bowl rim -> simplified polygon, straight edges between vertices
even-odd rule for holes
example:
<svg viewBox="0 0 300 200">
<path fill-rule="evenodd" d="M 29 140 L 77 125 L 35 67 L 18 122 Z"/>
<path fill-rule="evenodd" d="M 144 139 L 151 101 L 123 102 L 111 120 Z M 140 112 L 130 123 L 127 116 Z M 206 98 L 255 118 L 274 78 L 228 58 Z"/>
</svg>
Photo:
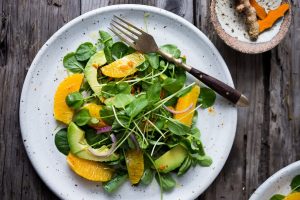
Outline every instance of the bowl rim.
<svg viewBox="0 0 300 200">
<path fill-rule="evenodd" d="M 234 85 L 231 75 L 227 66 L 223 58 L 217 49 L 213 44 L 207 37 L 207 36 L 191 23 L 185 19 L 173 13 L 163 9 L 151 6 L 146 5 L 134 4 L 120 4 L 116 5 L 112 5 L 99 8 L 89 11 L 83 14 L 78 16 L 70 21 L 64 25 L 53 34 L 44 44 L 40 49 L 33 60 L 27 73 L 24 81 L 20 98 L 19 106 L 20 106 L 19 112 L 19 116 L 20 126 L 23 144 L 25 147 L 26 152 L 33 167 L 39 176 L 47 186 L 57 197 L 63 198 L 65 197 L 54 188 L 45 176 L 43 176 L 44 172 L 35 164 L 37 161 L 33 155 L 29 153 L 30 151 L 30 146 L 25 145 L 24 137 L 24 133 L 26 130 L 26 123 L 21 119 L 25 117 L 24 111 L 26 106 L 22 106 L 22 100 L 26 98 L 29 90 L 30 80 L 32 76 L 34 71 L 37 67 L 37 64 L 40 58 L 45 52 L 48 47 L 53 42 L 63 33 L 73 26 L 80 22 L 84 19 L 106 12 L 117 10 L 132 10 L 147 11 L 165 16 L 173 19 L 187 26 L 195 32 L 202 39 L 205 44 L 209 46 L 214 53 L 215 56 L 219 61 L 223 67 L 224 73 L 225 78 L 227 79 L 227 83 L 233 87 Z M 223 152 L 223 163 L 214 168 L 214 173 L 204 185 L 203 190 L 198 190 L 194 193 L 189 195 L 193 200 L 200 195 L 209 187 L 219 174 L 223 168 L 229 156 L 229 154 L 232 148 L 236 133 L 237 123 L 237 108 L 235 107 L 231 123 L 233 128 L 233 132 L 230 138 L 228 138 L 228 143 L 226 147 Z"/>
<path fill-rule="evenodd" d="M 297 162 L 292 163 L 276 172 L 260 185 L 257 190 L 253 193 L 249 199 L 250 200 L 260 200 L 261 198 L 260 196 L 267 190 L 274 185 L 274 181 L 275 182 L 279 179 L 284 176 L 288 176 L 292 171 L 299 170 L 299 174 L 300 172 L 300 161 L 295 161 Z"/>
<path fill-rule="evenodd" d="M 257 43 L 252 43 L 241 41 L 225 32 L 221 25 L 217 16 L 215 6 L 216 8 L 216 1 L 218 0 L 212 0 L 210 5 L 211 21 L 219 37 L 229 46 L 234 49 L 243 53 L 252 54 L 256 54 L 265 52 L 272 49 L 280 43 L 286 35 L 289 29 L 291 23 L 292 7 L 290 6 L 289 10 L 285 16 L 283 17 L 283 21 L 280 27 L 279 31 L 271 40 L 267 42 Z M 291 5 L 290 1 L 288 0 L 284 0 L 281 2 L 286 2 L 290 4 Z"/>
</svg>

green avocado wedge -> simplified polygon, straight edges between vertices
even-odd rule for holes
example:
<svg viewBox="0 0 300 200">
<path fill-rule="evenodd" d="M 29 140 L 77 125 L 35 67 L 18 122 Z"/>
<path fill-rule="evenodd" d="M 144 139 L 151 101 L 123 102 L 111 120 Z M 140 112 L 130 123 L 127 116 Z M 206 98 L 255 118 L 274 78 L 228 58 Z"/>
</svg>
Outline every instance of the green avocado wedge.
<svg viewBox="0 0 300 200">
<path fill-rule="evenodd" d="M 84 71 L 85 76 L 91 88 L 96 94 L 100 94 L 101 92 L 101 86 L 98 81 L 97 78 L 97 67 L 104 65 L 107 61 L 105 56 L 104 51 L 99 51 L 93 55 L 89 60 L 87 63 L 85 68 Z"/>
<path fill-rule="evenodd" d="M 99 157 L 92 154 L 88 149 L 90 146 L 87 144 L 84 131 L 79 128 L 74 122 L 71 122 L 68 127 L 67 134 L 68 141 L 70 148 L 71 153 L 72 153 L 78 157 L 81 158 L 88 160 L 105 162 L 106 161 L 114 161 L 119 159 L 119 155 L 118 155 L 114 153 L 111 155 L 107 157 Z M 103 152 L 110 150 L 104 145 L 98 149 L 96 149 L 96 151 Z"/>
<path fill-rule="evenodd" d="M 166 173 L 167 173 L 177 168 L 182 164 L 185 159 L 187 155 L 187 150 L 183 147 L 181 145 L 177 145 L 165 153 L 157 159 L 154 161 L 155 165 L 159 172 Z"/>
</svg>

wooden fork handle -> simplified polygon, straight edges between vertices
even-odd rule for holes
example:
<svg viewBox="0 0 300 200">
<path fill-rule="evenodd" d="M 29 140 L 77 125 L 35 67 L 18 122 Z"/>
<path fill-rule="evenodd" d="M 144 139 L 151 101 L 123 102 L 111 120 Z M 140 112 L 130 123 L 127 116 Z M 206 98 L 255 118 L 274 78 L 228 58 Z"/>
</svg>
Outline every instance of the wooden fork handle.
<svg viewBox="0 0 300 200">
<path fill-rule="evenodd" d="M 220 95 L 222 96 L 234 104 L 238 106 L 245 107 L 249 105 L 249 101 L 248 101 L 247 97 L 237 90 L 228 85 L 221 81 L 190 66 L 184 63 L 183 63 L 181 59 L 176 59 L 169 54 L 162 51 L 158 50 L 158 53 L 163 57 L 169 61 L 175 64 L 175 65 L 183 68 L 195 77 Z"/>
</svg>

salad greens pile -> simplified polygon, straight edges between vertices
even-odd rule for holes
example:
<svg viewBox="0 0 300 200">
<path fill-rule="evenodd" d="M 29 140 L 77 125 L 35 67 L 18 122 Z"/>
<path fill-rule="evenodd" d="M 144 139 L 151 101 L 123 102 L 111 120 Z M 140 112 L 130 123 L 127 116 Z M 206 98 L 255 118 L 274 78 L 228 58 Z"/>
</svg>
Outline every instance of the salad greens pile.
<svg viewBox="0 0 300 200">
<path fill-rule="evenodd" d="M 81 73 L 85 75 L 79 91 L 69 93 L 65 100 L 66 105 L 75 112 L 71 122 L 67 124 L 68 128 L 64 128 L 58 131 L 55 136 L 55 144 L 58 150 L 65 155 L 72 154 L 83 159 L 102 163 L 113 171 L 111 179 L 103 183 L 104 191 L 113 192 L 124 182 L 129 179 L 132 184 L 138 184 L 149 185 L 155 177 L 162 191 L 167 191 L 175 188 L 176 180 L 170 174 L 174 173 L 182 177 L 193 165 L 208 166 L 212 165 L 212 159 L 206 154 L 200 139 L 201 134 L 196 125 L 198 108 L 204 109 L 213 105 L 217 96 L 211 89 L 203 87 L 196 101 L 196 106 L 192 104 L 183 111 L 175 110 L 179 100 L 189 94 L 196 85 L 195 83 L 186 84 L 187 77 L 185 71 L 164 59 L 156 53 L 143 54 L 144 59 L 141 65 L 134 66 L 135 73 L 119 78 L 115 78 L 104 75 L 101 70 L 101 66 L 89 66 L 89 60 L 96 59 L 97 52 L 103 51 L 105 57 L 100 59 L 105 60 L 104 65 L 115 67 L 112 71 L 119 70 L 118 61 L 137 52 L 133 49 L 120 41 L 114 42 L 112 36 L 104 31 L 99 31 L 100 38 L 95 45 L 89 42 L 82 43 L 75 51 L 67 54 L 63 60 L 64 67 L 73 74 Z M 185 62 L 185 57 L 181 55 L 181 51 L 174 44 L 168 44 L 160 47 L 164 51 L 171 54 L 176 58 L 180 58 Z M 191 114 L 192 120 L 191 125 L 184 124 L 178 119 L 174 119 L 175 114 Z M 100 107 L 96 116 L 88 105 L 92 104 Z M 93 76 L 97 78 L 96 87 L 89 78 Z M 133 155 L 134 163 L 130 163 L 129 155 Z M 128 154 L 128 152 L 142 152 Z M 91 74 L 93 70 L 97 74 Z"/>
</svg>

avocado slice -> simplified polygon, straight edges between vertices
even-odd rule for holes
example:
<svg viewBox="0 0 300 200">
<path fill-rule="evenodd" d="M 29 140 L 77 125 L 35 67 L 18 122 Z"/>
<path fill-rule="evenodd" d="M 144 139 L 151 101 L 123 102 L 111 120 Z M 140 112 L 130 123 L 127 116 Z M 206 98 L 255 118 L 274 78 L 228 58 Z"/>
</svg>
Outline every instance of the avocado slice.
<svg viewBox="0 0 300 200">
<path fill-rule="evenodd" d="M 101 86 L 98 81 L 97 78 L 97 67 L 104 65 L 107 61 L 103 50 L 97 52 L 91 57 L 87 63 L 85 68 L 84 71 L 85 76 L 92 90 L 97 94 L 99 94 L 101 91 Z"/>
<path fill-rule="evenodd" d="M 118 155 L 114 153 L 111 155 L 107 157 L 99 157 L 92 154 L 88 149 L 90 146 L 87 144 L 84 131 L 79 128 L 74 122 L 71 122 L 68 127 L 67 134 L 68 141 L 70 148 L 71 153 L 72 153 L 78 157 L 81 158 L 94 161 L 114 161 L 119 159 L 119 155 Z M 104 144 L 103 146 L 95 150 L 102 152 L 110 150 Z"/>
<path fill-rule="evenodd" d="M 165 153 L 157 159 L 154 161 L 155 165 L 155 166 L 158 170 L 159 171 L 163 173 L 167 173 L 177 168 L 182 164 L 185 159 L 187 155 L 187 152 L 185 148 L 180 145 L 177 145 Z"/>
</svg>

